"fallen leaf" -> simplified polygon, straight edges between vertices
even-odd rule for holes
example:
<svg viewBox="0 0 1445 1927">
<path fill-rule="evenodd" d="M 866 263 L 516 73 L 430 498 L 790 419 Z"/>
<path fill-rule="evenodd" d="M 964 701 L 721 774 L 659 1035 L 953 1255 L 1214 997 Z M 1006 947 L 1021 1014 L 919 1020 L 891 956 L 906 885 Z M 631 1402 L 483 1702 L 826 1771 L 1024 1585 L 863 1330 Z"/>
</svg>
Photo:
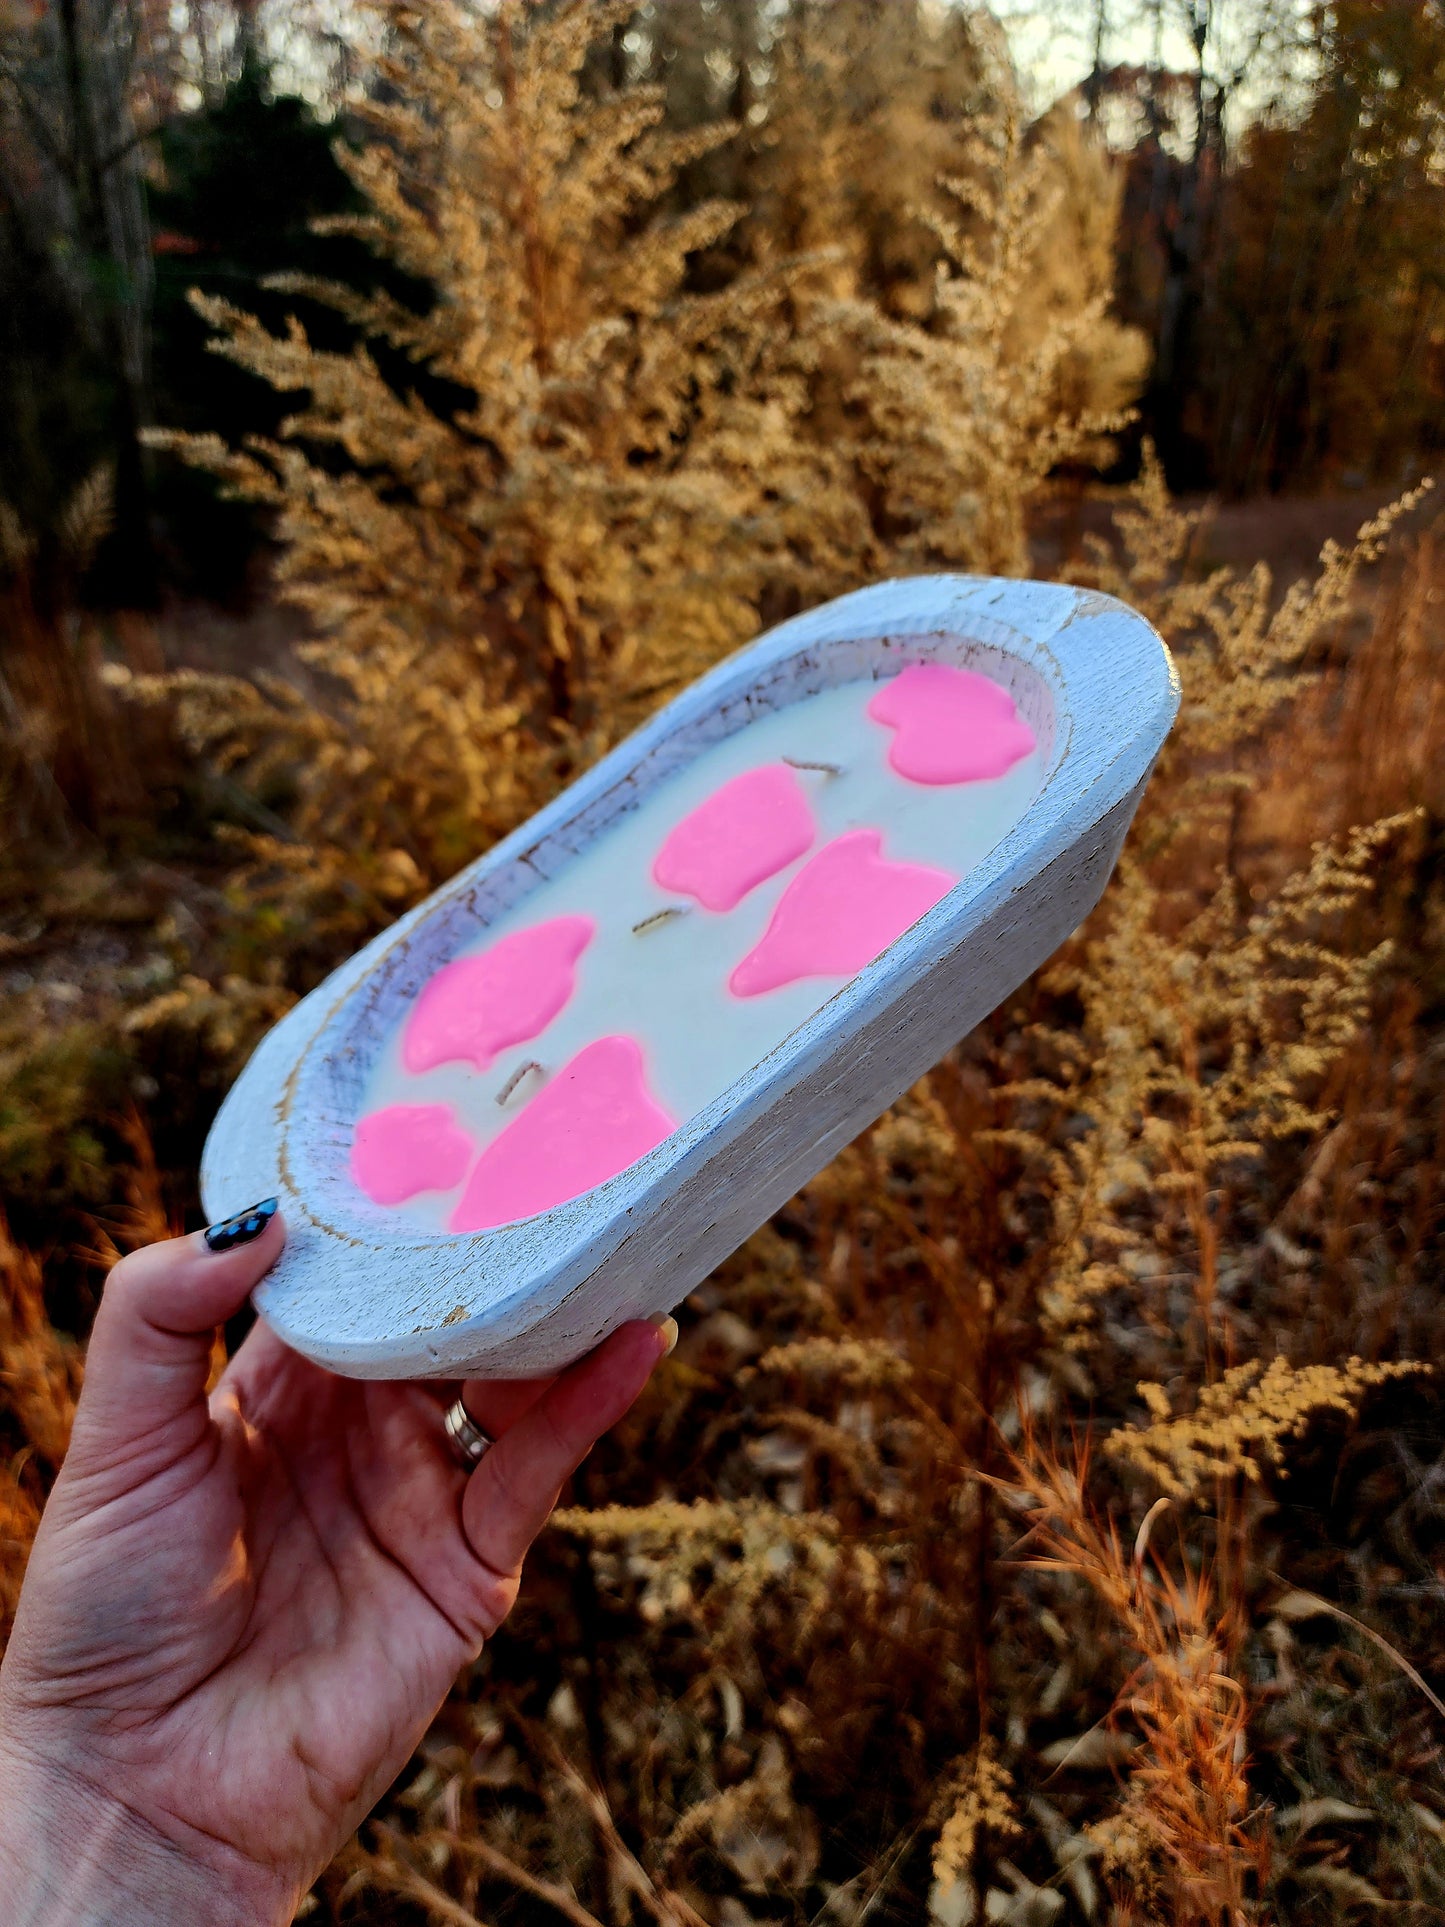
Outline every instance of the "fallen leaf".
<svg viewBox="0 0 1445 1927">
<path fill-rule="evenodd" d="M 1332 1797 L 1322 1796 L 1276 1811 L 1275 1824 L 1280 1830 L 1293 1829 L 1300 1834 L 1318 1825 L 1373 1821 L 1378 1817 L 1373 1810 L 1360 1807 Z"/>
<path fill-rule="evenodd" d="M 1128 1735 L 1112 1731 L 1102 1726 L 1097 1726 L 1080 1735 L 1055 1741 L 1043 1749 L 1040 1756 L 1044 1763 L 1059 1769 L 1090 1770 L 1110 1768 L 1129 1759 L 1137 1749 L 1138 1742 Z"/>
<path fill-rule="evenodd" d="M 1302 1591 L 1294 1590 L 1286 1593 L 1272 1606 L 1273 1615 L 1287 1621 L 1303 1620 L 1330 1613 L 1330 1607 L 1315 1595 Z"/>
<path fill-rule="evenodd" d="M 971 1927 L 977 1916 L 977 1901 L 975 1888 L 971 1876 L 961 1875 L 945 1883 L 935 1880 L 932 1885 L 928 1903 L 928 1918 L 934 1927 Z"/>
<path fill-rule="evenodd" d="M 1008 1859 L 998 1862 L 999 1871 L 1013 1884 L 1014 1892 L 1010 1894 L 999 1888 L 990 1888 L 985 1897 L 985 1918 L 996 1927 L 1050 1927 L 1065 1906 L 1064 1896 L 1054 1888 L 1037 1886 Z"/>
<path fill-rule="evenodd" d="M 1034 1794 L 1028 1800 L 1029 1810 L 1040 1825 L 1063 1875 L 1074 1894 L 1075 1899 L 1086 1920 L 1092 1921 L 1097 1914 L 1100 1896 L 1097 1882 L 1088 1864 L 1089 1859 L 1100 1852 L 1100 1844 L 1084 1833 L 1073 1829 L 1060 1811 L 1040 1795 Z"/>
<path fill-rule="evenodd" d="M 1321 1887 L 1343 1900 L 1365 1905 L 1390 1907 L 1394 1904 L 1365 1879 L 1347 1869 L 1325 1864 L 1319 1864 L 1296 1869 L 1294 1876 L 1299 1882 Z"/>
</svg>

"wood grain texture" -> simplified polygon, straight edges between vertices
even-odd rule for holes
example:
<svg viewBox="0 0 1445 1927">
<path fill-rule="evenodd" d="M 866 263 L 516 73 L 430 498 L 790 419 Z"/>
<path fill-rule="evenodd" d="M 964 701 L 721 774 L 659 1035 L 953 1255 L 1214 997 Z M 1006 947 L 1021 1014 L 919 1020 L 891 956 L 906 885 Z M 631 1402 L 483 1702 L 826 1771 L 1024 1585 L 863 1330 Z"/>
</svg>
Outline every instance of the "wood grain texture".
<svg viewBox="0 0 1445 1927">
<path fill-rule="evenodd" d="M 1034 970 L 1078 926 L 1101 894 L 1178 703 L 1178 682 L 1163 643 L 1138 614 L 1104 595 L 1046 584 L 940 575 L 878 584 L 782 625 L 707 675 L 530 821 L 373 941 L 303 1001 L 263 1041 L 222 1107 L 202 1158 L 202 1196 L 212 1217 L 275 1192 L 290 1227 L 286 1253 L 255 1295 L 259 1310 L 298 1351 L 352 1376 L 530 1376 L 558 1370 L 627 1318 L 663 1314 Z M 840 683 L 882 679 L 912 662 L 936 660 L 980 670 L 1005 684 L 1039 740 L 1045 778 L 1019 823 L 933 910 L 724 1093 L 635 1165 L 583 1196 L 532 1219 L 465 1236 L 427 1236 L 370 1203 L 350 1181 L 346 1160 L 359 1101 L 377 1049 L 423 983 L 485 925 L 569 861 L 701 749 L 763 713 Z"/>
</svg>

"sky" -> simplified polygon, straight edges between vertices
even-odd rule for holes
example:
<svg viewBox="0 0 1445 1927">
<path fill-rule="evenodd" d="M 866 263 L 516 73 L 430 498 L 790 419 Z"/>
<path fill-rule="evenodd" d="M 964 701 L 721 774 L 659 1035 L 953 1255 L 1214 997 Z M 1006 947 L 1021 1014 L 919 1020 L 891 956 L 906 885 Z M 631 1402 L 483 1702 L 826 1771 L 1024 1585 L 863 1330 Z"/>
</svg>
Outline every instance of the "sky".
<svg viewBox="0 0 1445 1927">
<path fill-rule="evenodd" d="M 1005 27 L 1020 76 L 1029 92 L 1031 106 L 1039 109 L 1081 84 L 1091 69 L 1093 56 L 1094 8 L 1089 4 L 1040 7 L 1035 0 L 1000 0 L 990 9 Z M 1152 35 L 1142 19 L 1126 30 L 1112 34 L 1105 48 L 1105 61 L 1147 61 L 1152 47 Z M 1167 35 L 1164 50 L 1166 63 L 1188 53 L 1182 41 L 1174 47 Z"/>
<path fill-rule="evenodd" d="M 1039 110 L 1081 83 L 1092 63 L 1094 0 L 998 0 L 989 9 L 1004 25 L 1032 107 Z M 315 39 L 334 32 L 340 38 L 351 38 L 358 28 L 357 10 L 346 0 L 274 0 L 265 10 L 267 40 L 285 72 L 285 81 L 306 93 L 320 93 L 325 82 L 316 67 Z M 1153 36 L 1146 17 L 1146 0 L 1111 0 L 1110 9 L 1122 22 L 1106 43 L 1106 59 L 1145 62 L 1150 56 Z M 1168 15 L 1174 10 L 1167 6 L 1162 50 L 1166 64 L 1188 65 L 1188 46 Z"/>
<path fill-rule="evenodd" d="M 1030 108 L 1037 113 L 1081 84 L 1092 66 L 1096 0 L 995 0 L 988 8 L 1005 28 Z M 268 46 L 277 61 L 279 83 L 321 102 L 335 83 L 334 62 L 342 46 L 365 38 L 361 15 L 352 0 L 263 0 L 262 13 Z M 1145 65 L 1154 57 L 1156 26 L 1150 14 L 1159 14 L 1159 54 L 1166 69 L 1186 72 L 1192 65 L 1191 49 L 1182 29 L 1183 0 L 1106 0 L 1112 24 L 1103 49 L 1105 62 Z M 1261 0 L 1212 0 L 1216 36 L 1210 47 L 1229 64 L 1262 15 Z M 1310 0 L 1276 0 L 1277 14 L 1302 16 Z M 1235 107 L 1247 113 L 1257 103 L 1247 87 Z M 970 4 L 970 0 L 937 0 L 942 5 Z"/>
<path fill-rule="evenodd" d="M 1206 54 L 1206 72 L 1227 77 L 1235 69 L 1243 78 L 1229 88 L 1224 122 L 1231 139 L 1240 126 L 1262 112 L 1289 108 L 1301 98 L 1314 64 L 1314 38 L 1310 25 L 1313 0 L 1211 0 L 1211 34 Z M 988 10 L 1004 25 L 1030 108 L 1037 113 L 1081 84 L 1091 70 L 1097 0 L 994 0 Z M 1164 69 L 1184 73 L 1194 70 L 1193 50 L 1183 30 L 1184 0 L 1106 0 L 1114 22 L 1102 48 L 1105 65 L 1149 65 L 1155 57 L 1155 11 L 1159 17 L 1158 57 Z M 1106 114 L 1104 136 L 1131 141 L 1138 132 L 1131 122 L 1113 129 Z"/>
</svg>

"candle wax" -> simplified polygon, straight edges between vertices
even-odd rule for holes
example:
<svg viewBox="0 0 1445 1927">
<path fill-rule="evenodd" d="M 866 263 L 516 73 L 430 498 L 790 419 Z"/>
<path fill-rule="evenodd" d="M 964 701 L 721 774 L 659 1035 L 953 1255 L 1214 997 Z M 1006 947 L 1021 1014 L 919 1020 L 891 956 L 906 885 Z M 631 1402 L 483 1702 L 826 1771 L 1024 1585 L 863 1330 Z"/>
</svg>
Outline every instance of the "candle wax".
<svg viewBox="0 0 1445 1927">
<path fill-rule="evenodd" d="M 527 1041 L 501 1042 L 492 1024 L 471 1059 L 406 1069 L 406 1021 L 384 1042 L 367 1084 L 362 1114 L 403 1106 L 445 1106 L 475 1149 L 471 1181 L 416 1193 L 394 1207 L 397 1220 L 436 1234 L 496 1222 L 529 1214 L 558 1200 L 574 1177 L 596 1181 L 596 1164 L 557 1140 L 548 1154 L 548 1118 L 561 1096 L 540 1107 L 527 1129 L 509 1130 L 557 1081 L 626 1071 L 628 1109 L 618 1127 L 631 1161 L 664 1133 L 662 1121 L 680 1125 L 718 1097 L 831 997 L 868 958 L 866 936 L 795 943 L 798 903 L 851 885 L 886 945 L 989 853 L 1021 817 L 1042 781 L 1041 757 L 1006 704 L 989 699 L 1008 738 L 1005 773 L 968 782 L 942 779 L 936 735 L 919 716 L 939 696 L 907 669 L 890 683 L 845 683 L 768 713 L 706 749 L 495 921 L 431 981 L 461 983 L 457 965 L 556 918 L 576 937 L 590 921 L 591 934 L 565 962 L 575 981 L 563 1005 Z M 719 791 L 752 772 L 790 766 L 805 810 L 789 803 L 785 834 L 761 838 L 761 852 L 708 872 L 697 863 Z M 654 874 L 669 840 L 696 812 L 696 822 L 659 868 L 680 887 L 666 888 Z M 928 773 L 910 780 L 899 772 L 912 742 Z M 528 1162 L 560 1165 L 550 1185 L 523 1173 Z M 601 1040 L 614 1040 L 605 1064 L 582 1055 Z M 705 899 L 731 900 L 735 907 L 710 911 Z M 616 1052 L 615 1040 L 630 1040 L 636 1055 Z M 891 690 L 883 717 L 868 710 Z M 803 849 L 807 812 L 815 831 Z M 784 779 L 769 776 L 782 803 Z M 840 774 L 796 764 L 836 765 Z"/>
</svg>

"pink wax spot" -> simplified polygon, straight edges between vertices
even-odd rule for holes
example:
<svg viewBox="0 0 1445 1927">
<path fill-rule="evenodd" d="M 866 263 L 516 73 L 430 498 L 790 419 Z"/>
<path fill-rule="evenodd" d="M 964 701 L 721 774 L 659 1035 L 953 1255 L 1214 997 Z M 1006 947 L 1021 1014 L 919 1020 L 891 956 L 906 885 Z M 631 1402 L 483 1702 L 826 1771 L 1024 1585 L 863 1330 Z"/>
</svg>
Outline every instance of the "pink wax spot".
<svg viewBox="0 0 1445 1927">
<path fill-rule="evenodd" d="M 780 762 L 748 771 L 730 780 L 672 829 L 653 865 L 653 878 L 662 888 L 691 895 L 710 911 L 731 911 L 747 893 L 809 849 L 816 833 L 811 808 L 795 772 Z"/>
<path fill-rule="evenodd" d="M 462 1181 L 476 1149 L 468 1136 L 458 1127 L 449 1105 L 391 1105 L 362 1117 L 356 1128 L 350 1158 L 351 1173 L 362 1190 L 378 1204 L 395 1205 L 425 1190 L 448 1191 Z"/>
<path fill-rule="evenodd" d="M 1035 736 L 1018 714 L 1010 693 L 986 676 L 939 663 L 913 664 L 880 688 L 866 707 L 869 718 L 897 731 L 888 753 L 889 765 L 900 775 L 919 784 L 946 785 L 1001 776 L 1035 748 Z"/>
<path fill-rule="evenodd" d="M 641 1049 L 633 1037 L 614 1034 L 586 1046 L 482 1152 L 448 1227 L 454 1232 L 469 1232 L 530 1216 L 567 1201 L 620 1172 L 669 1135 L 676 1124 L 648 1092 Z"/>
<path fill-rule="evenodd" d="M 538 1036 L 566 1005 L 575 989 L 575 962 L 596 932 L 591 917 L 563 915 L 505 937 L 480 954 L 460 957 L 436 972 L 422 988 L 406 1024 L 402 1052 L 405 1069 L 416 1074 L 450 1061 L 469 1061 L 484 1071 L 500 1051 Z"/>
<path fill-rule="evenodd" d="M 884 951 L 949 891 L 956 878 L 931 866 L 886 861 L 881 855 L 881 832 L 857 829 L 832 840 L 796 874 L 784 891 L 762 938 L 732 971 L 728 988 L 738 997 L 753 996 L 811 976 L 852 976 Z"/>
</svg>

